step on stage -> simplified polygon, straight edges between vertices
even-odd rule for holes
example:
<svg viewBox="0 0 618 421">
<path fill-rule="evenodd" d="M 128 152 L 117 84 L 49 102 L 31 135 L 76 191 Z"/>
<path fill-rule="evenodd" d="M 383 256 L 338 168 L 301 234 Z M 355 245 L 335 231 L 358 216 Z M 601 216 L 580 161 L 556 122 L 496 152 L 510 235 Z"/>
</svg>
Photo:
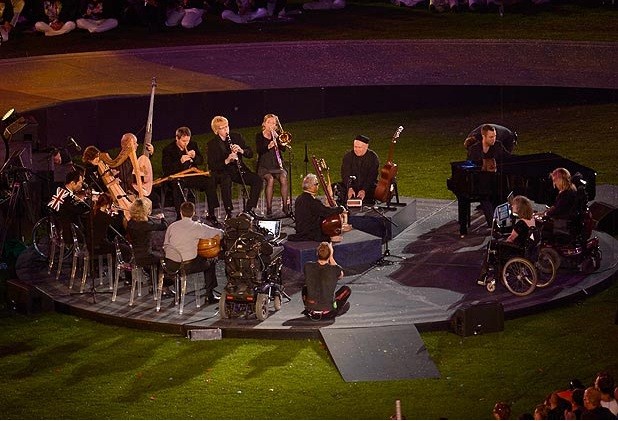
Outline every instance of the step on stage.
<svg viewBox="0 0 618 421">
<path fill-rule="evenodd" d="M 303 282 L 301 273 L 288 267 L 283 267 L 282 274 L 286 293 L 291 296 L 291 301 L 284 300 L 281 310 L 275 312 L 271 305 L 269 318 L 259 323 L 254 316 L 249 318 L 219 319 L 218 305 L 206 305 L 201 293 L 201 307 L 197 307 L 192 282 L 188 282 L 188 290 L 183 314 L 179 315 L 173 299 L 164 299 L 159 313 L 155 309 L 155 302 L 146 285 L 133 306 L 128 307 L 130 287 L 119 287 L 117 300 L 111 303 L 111 295 L 104 293 L 71 294 L 68 288 L 68 274 L 70 267 L 65 267 L 59 281 L 47 274 L 46 263 L 31 247 L 19 256 L 16 267 L 18 278 L 7 285 L 14 306 L 32 310 L 54 308 L 59 311 L 125 326 L 184 334 L 201 329 L 220 329 L 221 337 L 280 338 L 321 338 L 341 334 L 344 340 L 350 329 L 376 329 L 376 337 L 381 339 L 374 349 L 388 349 L 392 327 L 407 326 L 420 330 L 450 329 L 450 323 L 456 311 L 481 303 L 501 303 L 505 319 L 544 310 L 567 300 L 580 299 L 607 286 L 614 280 L 618 259 L 618 240 L 603 232 L 594 232 L 600 239 L 603 258 L 599 270 L 588 275 L 561 269 L 555 281 L 547 288 L 537 290 L 525 297 L 514 296 L 500 283 L 493 294 L 475 283 L 485 252 L 489 231 L 480 212 L 473 213 L 468 237 L 459 239 L 456 201 L 415 199 L 415 220 L 388 242 L 391 252 L 403 259 L 387 258 L 396 264 L 384 266 L 373 264 L 361 272 L 348 270 L 341 282 L 351 287 L 350 308 L 335 320 L 312 322 L 300 313 L 303 309 L 300 292 Z M 218 262 L 217 269 L 220 291 L 225 281 L 223 262 Z M 420 371 L 431 377 L 437 374 L 428 366 Z M 413 347 L 404 351 L 416 353 L 423 347 Z M 390 344 L 391 348 L 402 351 L 400 344 Z M 105 293 L 108 287 L 104 284 L 96 287 Z M 36 298 L 38 305 L 32 306 L 32 297 Z"/>
</svg>

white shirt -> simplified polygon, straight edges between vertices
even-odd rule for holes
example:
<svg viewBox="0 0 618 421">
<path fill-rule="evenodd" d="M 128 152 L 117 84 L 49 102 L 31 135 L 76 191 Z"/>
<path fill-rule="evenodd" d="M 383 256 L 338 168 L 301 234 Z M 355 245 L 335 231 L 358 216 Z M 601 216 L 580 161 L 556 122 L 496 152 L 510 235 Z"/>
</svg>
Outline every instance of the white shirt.
<svg viewBox="0 0 618 421">
<path fill-rule="evenodd" d="M 197 257 L 197 248 L 199 240 L 203 238 L 211 238 L 219 235 L 221 238 L 223 235 L 223 231 L 197 221 L 192 220 L 190 217 L 182 217 L 182 219 L 172 223 L 168 227 L 165 234 L 164 245 L 166 258 L 176 261 L 179 260 L 178 252 L 183 261 L 188 261 Z M 166 247 L 169 245 L 173 247 Z"/>
</svg>

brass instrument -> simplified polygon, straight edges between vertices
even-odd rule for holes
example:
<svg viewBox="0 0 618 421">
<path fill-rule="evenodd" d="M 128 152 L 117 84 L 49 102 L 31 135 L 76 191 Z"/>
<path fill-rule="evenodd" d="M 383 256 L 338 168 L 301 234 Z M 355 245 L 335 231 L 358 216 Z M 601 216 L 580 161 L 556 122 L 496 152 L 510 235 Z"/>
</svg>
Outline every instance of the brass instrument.
<svg viewBox="0 0 618 421">
<path fill-rule="evenodd" d="M 277 127 L 275 131 L 277 135 L 279 144 L 286 147 L 291 149 L 292 135 L 290 132 L 284 131 L 284 130 L 280 122 L 278 117 L 276 117 L 276 121 Z"/>
</svg>

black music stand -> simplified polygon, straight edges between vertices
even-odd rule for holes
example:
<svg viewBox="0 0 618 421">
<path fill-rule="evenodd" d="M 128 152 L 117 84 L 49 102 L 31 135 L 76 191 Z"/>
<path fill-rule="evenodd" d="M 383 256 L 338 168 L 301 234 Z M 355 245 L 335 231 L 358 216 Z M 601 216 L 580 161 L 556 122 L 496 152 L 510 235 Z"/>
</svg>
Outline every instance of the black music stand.
<svg viewBox="0 0 618 421">
<path fill-rule="evenodd" d="M 292 183 L 292 173 L 293 153 L 291 147 L 288 147 L 288 174 L 287 178 L 288 186 L 288 211 L 285 215 L 285 217 L 290 217 L 295 223 L 295 217 L 293 204 Z"/>
<path fill-rule="evenodd" d="M 403 256 L 393 255 L 390 253 L 389 244 L 389 234 L 387 222 L 393 226 L 398 228 L 398 225 L 392 221 L 392 220 L 385 216 L 378 206 L 374 206 L 370 208 L 370 209 L 377 213 L 381 218 L 383 222 L 384 228 L 384 235 L 382 239 L 385 245 L 385 247 L 382 256 L 375 264 L 377 266 L 384 266 L 398 263 L 392 261 L 386 260 L 387 257 L 391 257 L 403 260 Z"/>
</svg>

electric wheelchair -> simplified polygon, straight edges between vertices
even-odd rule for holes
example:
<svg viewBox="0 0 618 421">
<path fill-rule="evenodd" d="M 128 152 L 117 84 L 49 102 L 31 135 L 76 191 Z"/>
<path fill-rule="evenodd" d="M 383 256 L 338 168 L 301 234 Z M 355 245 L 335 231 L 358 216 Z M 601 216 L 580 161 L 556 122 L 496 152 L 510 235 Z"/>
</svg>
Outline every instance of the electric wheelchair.
<svg viewBox="0 0 618 421">
<path fill-rule="evenodd" d="M 552 256 L 540 247 L 541 241 L 541 233 L 537 227 L 530 227 L 529 233 L 522 248 L 515 244 L 499 240 L 512 229 L 512 222 L 513 218 L 509 204 L 505 203 L 497 208 L 494 214 L 492 233 L 493 238 L 487 247 L 486 262 L 487 271 L 481 279 L 489 292 L 494 292 L 498 278 L 510 292 L 517 296 L 525 296 L 533 292 L 536 287 L 545 287 L 551 284 L 555 278 L 557 268 L 553 261 Z"/>
<path fill-rule="evenodd" d="M 285 294 L 281 277 L 283 247 L 277 246 L 276 242 L 268 239 L 268 235 L 258 227 L 253 225 L 253 217 L 243 213 L 236 217 L 227 220 L 223 239 L 225 271 L 227 282 L 219 302 L 219 317 L 224 319 L 242 316 L 248 318 L 254 314 L 258 320 L 263 321 L 269 316 L 269 306 L 272 301 L 275 312 L 281 309 L 282 297 L 290 300 L 289 296 Z"/>
<path fill-rule="evenodd" d="M 599 238 L 591 235 L 594 221 L 587 205 L 587 195 L 584 187 L 586 183 L 582 179 L 580 174 L 576 173 L 572 179 L 577 188 L 577 200 L 574 206 L 573 211 L 568 219 L 555 219 L 544 217 L 537 218 L 537 222 L 541 227 L 542 235 L 541 250 L 550 255 L 557 269 L 560 267 L 577 270 L 586 273 L 590 273 L 598 269 L 602 258 L 602 254 L 599 245 Z"/>
</svg>

